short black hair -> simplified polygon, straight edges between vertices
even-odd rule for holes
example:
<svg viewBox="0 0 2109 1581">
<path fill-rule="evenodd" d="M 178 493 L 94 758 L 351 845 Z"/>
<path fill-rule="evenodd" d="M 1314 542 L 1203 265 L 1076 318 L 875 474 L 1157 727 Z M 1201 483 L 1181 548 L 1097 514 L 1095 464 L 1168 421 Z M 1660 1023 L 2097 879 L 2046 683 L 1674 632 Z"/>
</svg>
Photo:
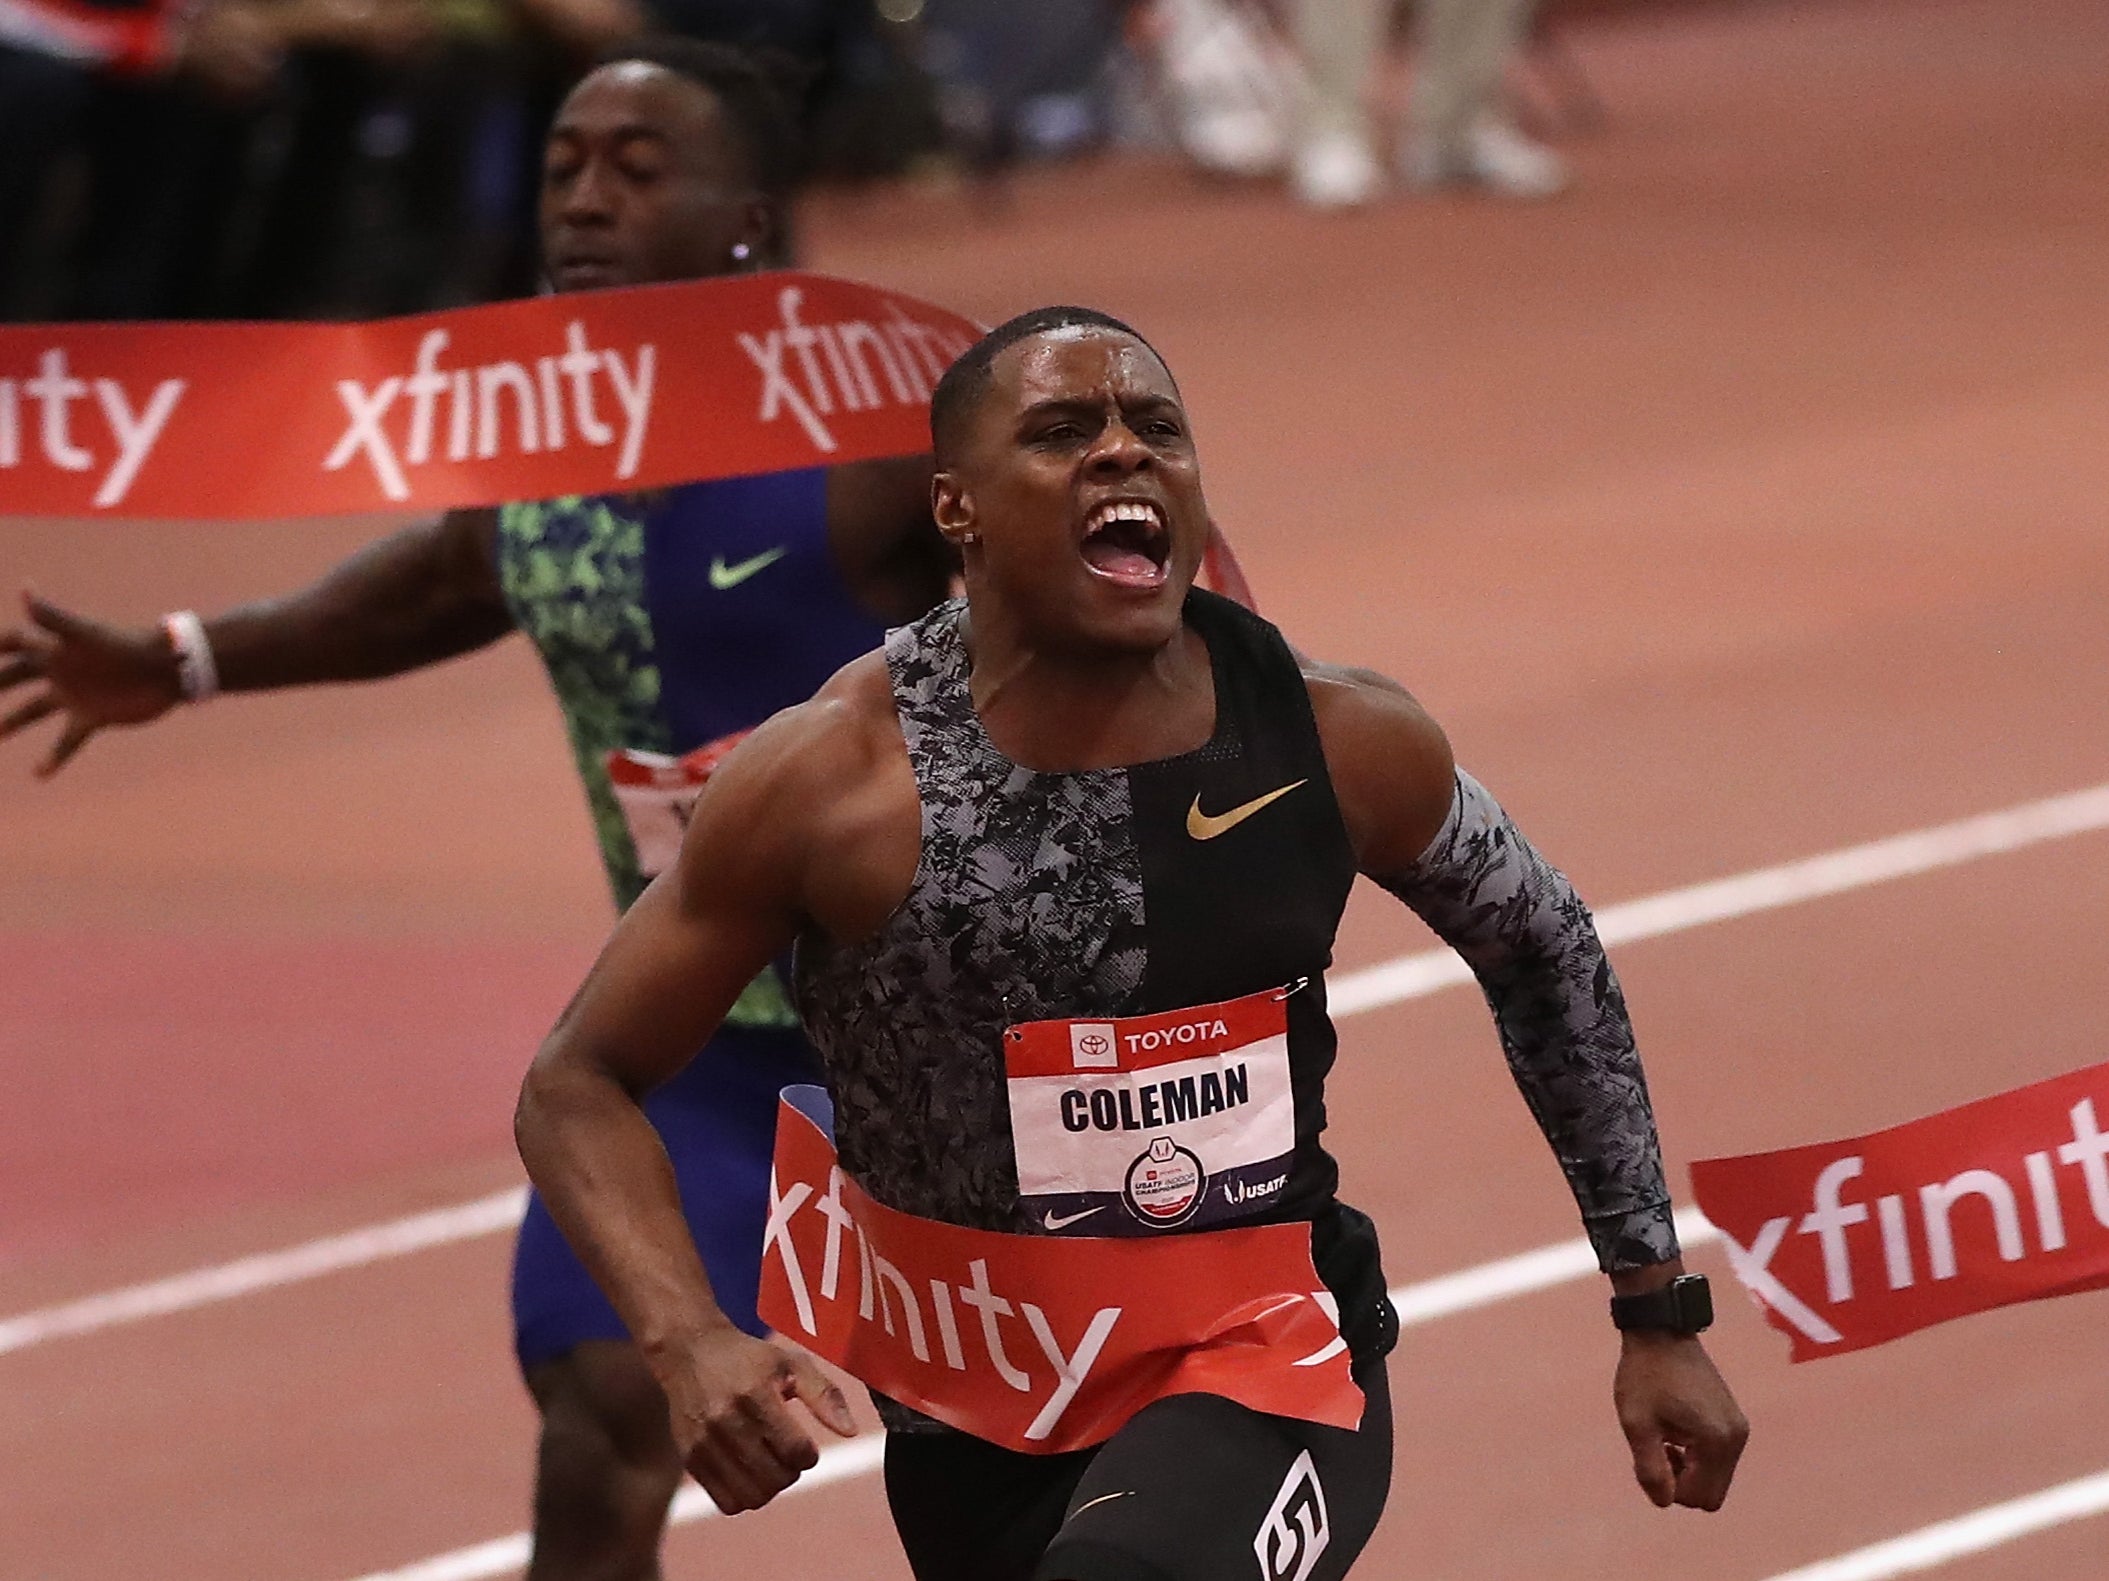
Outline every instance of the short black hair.
<svg viewBox="0 0 2109 1581">
<path fill-rule="evenodd" d="M 800 108 L 810 74 L 794 57 L 766 47 L 745 48 L 677 35 L 648 35 L 610 48 L 598 57 L 593 69 L 632 63 L 656 66 L 705 88 L 722 106 L 742 146 L 750 176 L 759 192 L 782 206 L 788 203 L 804 174 Z"/>
<path fill-rule="evenodd" d="M 1150 351 L 1171 378 L 1170 368 L 1161 354 L 1131 325 L 1099 310 L 1073 305 L 1043 306 L 1012 317 L 984 334 L 950 365 L 938 382 L 930 402 L 930 420 L 933 448 L 941 467 L 956 443 L 963 425 L 987 391 L 995 358 L 1013 344 L 1038 334 L 1069 328 L 1094 328 L 1108 330 L 1131 337 Z"/>
</svg>

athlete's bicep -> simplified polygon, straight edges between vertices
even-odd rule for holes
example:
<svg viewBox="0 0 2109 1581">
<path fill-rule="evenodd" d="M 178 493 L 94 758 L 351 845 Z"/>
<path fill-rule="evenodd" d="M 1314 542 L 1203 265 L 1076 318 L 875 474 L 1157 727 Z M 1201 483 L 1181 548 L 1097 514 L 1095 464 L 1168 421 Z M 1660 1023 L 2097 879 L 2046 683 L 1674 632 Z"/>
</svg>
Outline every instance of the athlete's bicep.
<svg viewBox="0 0 2109 1581">
<path fill-rule="evenodd" d="M 727 758 L 698 799 L 677 862 L 655 880 L 621 919 L 550 1041 L 547 1058 L 590 1063 L 638 1093 L 672 1076 L 709 1039 L 745 988 L 796 937 L 800 875 L 798 831 L 788 826 L 801 814 L 798 799 L 787 795 L 779 758 L 786 743 L 765 729 Z"/>
<path fill-rule="evenodd" d="M 748 983 L 792 939 L 790 928 L 770 928 L 766 920 L 719 905 L 698 912 L 683 905 L 674 872 L 655 880 L 621 920 L 551 1038 L 552 1056 L 590 1062 L 638 1094 L 670 1078 L 712 1035 Z"/>
</svg>

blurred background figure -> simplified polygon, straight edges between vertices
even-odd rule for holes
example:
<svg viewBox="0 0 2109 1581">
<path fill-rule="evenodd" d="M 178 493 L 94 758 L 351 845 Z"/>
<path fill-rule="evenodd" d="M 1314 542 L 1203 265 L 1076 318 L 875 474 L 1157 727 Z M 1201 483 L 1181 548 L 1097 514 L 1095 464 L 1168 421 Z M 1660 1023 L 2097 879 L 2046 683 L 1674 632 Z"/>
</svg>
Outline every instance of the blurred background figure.
<svg viewBox="0 0 2109 1581">
<path fill-rule="evenodd" d="M 1510 117 L 1502 95 L 1505 70 L 1522 49 L 1538 0 L 1417 0 L 1421 61 L 1410 114 L 1411 128 L 1400 155 L 1400 171 L 1411 185 L 1421 189 L 1463 185 L 1506 197 L 1543 198 L 1564 190 L 1567 180 L 1564 164 L 1553 151 L 1525 136 Z M 1301 0 L 1307 8 L 1320 0 Z"/>
<path fill-rule="evenodd" d="M 432 253 L 450 251 L 466 218 L 454 180 L 504 75 L 497 52 L 506 29 L 500 0 L 211 0 L 179 10 L 124 6 L 121 0 L 0 0 L 0 15 L 40 13 L 46 27 L 18 29 L 10 65 L 40 84 L 37 105 L 17 107 L 0 91 L 0 121 L 33 120 L 34 136 L 8 139 L 0 227 L 11 240 L 0 263 L 0 306 L 9 316 L 97 318 L 288 316 L 352 308 L 417 305 L 418 291 L 355 288 L 365 258 L 349 234 L 370 220 L 375 183 L 356 180 L 417 149 L 392 172 L 402 233 L 424 236 Z"/>
<path fill-rule="evenodd" d="M 1171 133 L 1183 151 L 1204 171 L 1232 177 L 1278 176 L 1288 163 L 1303 89 L 1297 60 L 1265 18 L 1227 0 L 1158 0 L 1138 8 L 1137 36 L 1157 60 Z M 1358 73 L 1345 99 L 1359 114 L 1361 81 L 1375 52 L 1371 44 L 1347 70 Z"/>
<path fill-rule="evenodd" d="M 1153 63 L 1162 114 L 1181 149 L 1204 172 L 1237 177 L 1286 176 L 1296 197 L 1315 208 L 1355 207 L 1375 200 L 1395 179 L 1416 191 L 1459 186 L 1507 197 L 1549 197 L 1567 184 L 1564 164 L 1554 152 L 1524 134 L 1511 111 L 1509 69 L 1525 50 L 1538 0 L 1413 0 L 1416 73 L 1405 127 L 1393 137 L 1371 108 L 1377 79 L 1402 8 L 1389 0 L 1146 0 L 1132 31 Z M 1585 123 L 1596 106 L 1576 65 L 1548 42 L 1538 53 L 1565 112 Z"/>
<path fill-rule="evenodd" d="M 1013 0 L 879 0 L 881 14 L 906 21 L 914 59 L 934 90 L 943 140 L 941 156 L 961 164 L 968 174 L 986 177 L 1019 162 L 1074 156 L 1098 150 L 1116 136 L 1114 105 L 1123 0 L 1039 0 L 1024 6 Z"/>
<path fill-rule="evenodd" d="M 1286 178 L 1296 197 L 1319 209 L 1365 205 L 1393 184 L 1542 197 L 1566 182 L 1559 158 L 1520 132 L 1507 107 L 1505 69 L 1521 48 L 1536 0 L 1415 0 L 1418 69 L 1403 133 L 1377 111 L 1399 0 L 753 0 L 0 0 L 0 319 L 363 318 L 525 295 L 540 289 L 533 242 L 539 143 L 564 85 L 604 51 L 651 32 L 769 51 L 796 87 L 808 176 L 853 183 L 931 172 L 972 177 L 975 191 L 1001 199 L 1011 167 L 1132 144 L 1177 148 L 1197 171 L 1231 179 Z"/>
<path fill-rule="evenodd" d="M 55 183 L 68 156 L 82 150 L 104 104 L 120 99 L 153 100 L 174 93 L 241 94 L 259 89 L 277 68 L 280 48 L 253 7 L 210 0 L 190 11 L 171 0 L 0 0 L 0 311 L 12 314 L 26 306 L 27 278 L 49 240 L 50 208 L 61 199 Z"/>
<path fill-rule="evenodd" d="M 882 19 L 870 0 L 198 0 L 0 0 L 0 318 L 59 319 L 364 317 L 526 294 L 537 289 L 532 225 L 540 139 L 563 87 L 603 50 L 652 31 L 771 50 L 808 86 L 802 109 L 819 119 L 846 95 L 898 90 L 903 63 L 884 47 Z M 865 125 L 834 141 L 869 152 L 886 141 Z M 922 143 L 936 140 L 925 108 Z"/>
<path fill-rule="evenodd" d="M 1394 0 L 1293 0 L 1294 35 L 1308 78 L 1303 116 L 1290 173 L 1292 189 L 1303 202 L 1321 208 L 1356 206 L 1375 199 L 1387 184 L 1376 149 L 1376 135 L 1367 99 L 1375 69 L 1389 30 Z"/>
<path fill-rule="evenodd" d="M 1523 47 L 1538 0 L 1415 0 L 1417 68 L 1406 129 L 1395 152 L 1399 177 L 1417 191 L 1462 186 L 1505 197 L 1542 198 L 1563 191 L 1568 177 L 1559 156 L 1518 129 L 1505 102 L 1505 74 Z M 1308 73 L 1309 100 L 1291 171 L 1293 189 L 1304 202 L 1319 207 L 1345 207 L 1370 202 L 1384 189 L 1386 179 L 1366 99 L 1392 16 L 1392 0 L 1294 0 L 1294 33 Z"/>
</svg>

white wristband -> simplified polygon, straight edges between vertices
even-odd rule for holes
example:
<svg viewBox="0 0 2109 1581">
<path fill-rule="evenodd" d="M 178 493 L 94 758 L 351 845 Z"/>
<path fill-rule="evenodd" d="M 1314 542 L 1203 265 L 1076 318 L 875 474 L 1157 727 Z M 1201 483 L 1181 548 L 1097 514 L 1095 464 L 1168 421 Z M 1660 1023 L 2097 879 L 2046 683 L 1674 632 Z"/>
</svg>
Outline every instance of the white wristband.
<svg viewBox="0 0 2109 1581">
<path fill-rule="evenodd" d="M 171 647 L 178 669 L 179 688 L 185 700 L 196 703 L 214 696 L 220 689 L 217 667 L 201 618 L 192 611 L 179 611 L 164 616 L 161 624 Z"/>
</svg>

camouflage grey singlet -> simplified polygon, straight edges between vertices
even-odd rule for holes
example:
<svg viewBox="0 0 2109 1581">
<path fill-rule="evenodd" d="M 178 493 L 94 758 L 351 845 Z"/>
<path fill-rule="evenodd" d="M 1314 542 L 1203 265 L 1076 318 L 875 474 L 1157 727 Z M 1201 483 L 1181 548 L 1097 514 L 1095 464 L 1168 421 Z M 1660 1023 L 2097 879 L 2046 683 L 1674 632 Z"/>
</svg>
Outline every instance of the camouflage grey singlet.
<svg viewBox="0 0 2109 1581">
<path fill-rule="evenodd" d="M 1322 981 L 1354 869 L 1298 661 L 1273 626 L 1226 600 L 1195 591 L 1186 618 L 1208 644 L 1215 687 L 1216 730 L 1199 751 L 1130 767 L 1062 774 L 1026 770 L 998 751 L 972 707 L 960 601 L 890 634 L 886 650 L 894 696 L 921 800 L 921 857 L 909 896 L 872 938 L 846 948 L 816 934 L 799 944 L 794 990 L 806 1030 L 828 1066 L 841 1164 L 872 1196 L 898 1210 L 962 1225 L 1020 1233 L 1049 1232 L 1021 1205 L 1005 1078 L 1003 1034 L 1014 1023 L 1065 1018 L 1111 1019 L 1218 1003 L 1302 982 L 1286 1002 L 1295 1148 L 1285 1177 L 1240 1222 L 1311 1221 L 1315 1264 L 1340 1301 L 1343 1333 L 1359 1356 L 1387 1350 L 1396 1333 L 1369 1220 L 1336 1200 L 1337 1167 L 1321 1145 L 1324 1079 L 1336 1052 Z"/>
</svg>

